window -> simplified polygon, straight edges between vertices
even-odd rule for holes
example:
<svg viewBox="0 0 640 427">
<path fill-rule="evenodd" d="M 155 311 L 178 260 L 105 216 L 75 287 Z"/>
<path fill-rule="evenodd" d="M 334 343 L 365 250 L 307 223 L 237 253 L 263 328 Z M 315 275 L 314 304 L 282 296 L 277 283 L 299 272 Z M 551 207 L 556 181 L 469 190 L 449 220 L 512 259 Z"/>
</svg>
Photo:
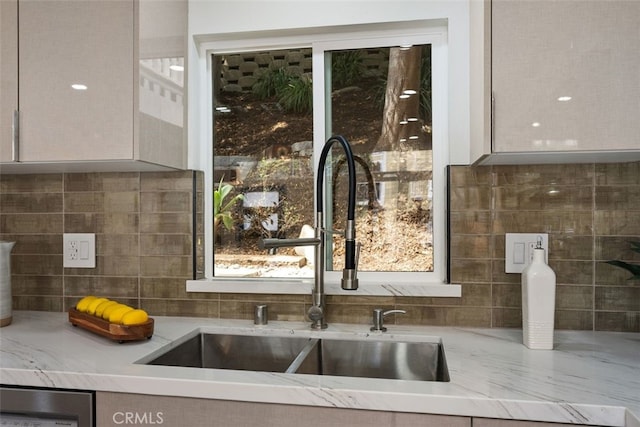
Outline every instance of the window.
<svg viewBox="0 0 640 427">
<path fill-rule="evenodd" d="M 313 133 L 312 52 L 310 47 L 213 55 L 214 70 L 212 74 L 214 91 L 213 102 L 213 170 L 221 199 L 217 215 L 219 220 L 214 222 L 214 277 L 313 277 L 313 267 L 307 262 L 302 249 L 286 248 L 268 252 L 258 247 L 262 238 L 285 238 L 298 237 L 304 226 L 312 227 L 314 223 L 312 143 Z"/>
<path fill-rule="evenodd" d="M 309 232 L 314 224 L 315 163 L 325 142 L 331 135 L 340 134 L 349 139 L 357 158 L 357 199 L 356 238 L 362 244 L 359 267 L 360 286 L 377 285 L 441 283 L 445 275 L 445 220 L 444 168 L 447 163 L 447 67 L 446 28 L 436 27 L 417 35 L 408 35 L 399 30 L 361 33 L 333 34 L 329 37 L 309 35 L 305 44 L 285 37 L 266 41 L 245 40 L 213 46 L 209 60 L 213 90 L 211 135 L 213 139 L 211 185 L 225 195 L 217 213 L 222 214 L 211 231 L 210 276 L 224 280 L 277 278 L 278 283 L 312 278 L 312 248 L 284 248 L 270 253 L 257 247 L 261 237 L 294 238 Z M 327 245 L 325 281 L 328 292 L 339 280 L 344 242 L 338 233 L 344 228 L 346 205 L 345 167 L 339 147 L 330 156 L 325 172 L 325 206 L 326 228 L 335 233 L 332 244 Z M 244 47 L 266 45 L 264 49 Z"/>
<path fill-rule="evenodd" d="M 333 50 L 326 53 L 326 69 L 331 71 L 331 77 L 324 81 L 332 93 L 327 103 L 326 119 L 329 135 L 342 134 L 351 142 L 356 160 L 358 204 L 356 215 L 356 235 L 362 243 L 358 269 L 363 272 L 433 272 L 432 167 L 433 163 L 432 150 L 431 44 L 397 46 L 378 46 L 362 49 Z M 333 201 L 326 208 L 333 216 L 332 229 L 340 230 L 346 222 L 346 176 L 342 156 L 338 153 L 337 158 L 329 168 L 333 172 L 327 176 L 327 199 Z M 344 240 L 339 236 L 333 236 L 333 255 L 344 253 Z M 341 257 L 333 256 L 334 271 L 341 269 Z"/>
</svg>

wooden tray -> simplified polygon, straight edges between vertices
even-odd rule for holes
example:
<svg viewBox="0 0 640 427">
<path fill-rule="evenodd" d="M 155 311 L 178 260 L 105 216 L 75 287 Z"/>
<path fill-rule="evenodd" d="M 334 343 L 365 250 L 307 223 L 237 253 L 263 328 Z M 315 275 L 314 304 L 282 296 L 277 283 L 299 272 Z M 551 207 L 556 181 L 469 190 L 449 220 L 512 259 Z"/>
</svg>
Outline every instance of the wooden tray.
<svg viewBox="0 0 640 427">
<path fill-rule="evenodd" d="M 137 325 L 123 325 L 112 323 L 101 318 L 78 311 L 74 308 L 69 308 L 69 321 L 73 326 L 77 326 L 121 343 L 125 341 L 133 341 L 138 340 L 149 339 L 153 336 L 154 322 L 153 318 L 149 318 L 145 323 Z"/>
</svg>

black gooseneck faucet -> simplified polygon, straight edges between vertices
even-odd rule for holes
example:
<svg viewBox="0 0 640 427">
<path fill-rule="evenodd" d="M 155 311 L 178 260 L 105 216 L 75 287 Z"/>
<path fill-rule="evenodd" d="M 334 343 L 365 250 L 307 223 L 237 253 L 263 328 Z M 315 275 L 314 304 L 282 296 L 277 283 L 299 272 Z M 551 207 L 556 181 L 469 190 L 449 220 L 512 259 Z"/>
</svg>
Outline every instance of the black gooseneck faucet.
<svg viewBox="0 0 640 427">
<path fill-rule="evenodd" d="M 325 251 L 324 204 L 324 187 L 323 183 L 326 159 L 334 143 L 339 143 L 344 150 L 348 169 L 348 198 L 347 221 L 345 232 L 345 264 L 341 281 L 342 288 L 346 290 L 358 290 L 357 266 L 359 249 L 355 237 L 355 217 L 356 183 L 355 163 L 353 153 L 349 143 L 343 136 L 337 135 L 328 139 L 324 146 L 319 159 L 316 189 L 316 207 L 315 238 L 283 239 L 263 239 L 260 247 L 267 248 L 302 246 L 314 245 L 314 287 L 312 295 L 312 305 L 308 311 L 308 317 L 312 321 L 311 329 L 325 329 L 327 325 L 325 318 L 325 298 L 324 285 Z"/>
<path fill-rule="evenodd" d="M 330 138 L 326 143 L 320 155 L 316 189 L 316 197 L 317 203 L 316 212 L 317 224 L 324 224 L 323 211 L 323 181 L 326 159 L 334 143 L 337 142 L 342 146 L 345 153 L 348 170 L 348 201 L 347 222 L 345 230 L 345 266 L 343 270 L 342 288 L 346 290 L 355 290 L 358 288 L 357 269 L 357 263 L 358 253 L 355 235 L 355 215 L 356 193 L 356 180 L 355 163 L 354 158 L 350 144 L 343 136 L 337 135 Z"/>
</svg>

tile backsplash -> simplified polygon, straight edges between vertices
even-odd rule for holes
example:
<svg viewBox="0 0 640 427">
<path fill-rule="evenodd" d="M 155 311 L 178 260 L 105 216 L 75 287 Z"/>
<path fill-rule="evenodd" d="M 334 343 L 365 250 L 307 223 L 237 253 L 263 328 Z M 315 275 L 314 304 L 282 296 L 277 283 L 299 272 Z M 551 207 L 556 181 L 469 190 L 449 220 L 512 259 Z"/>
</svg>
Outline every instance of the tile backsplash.
<svg viewBox="0 0 640 427">
<path fill-rule="evenodd" d="M 103 295 L 136 306 L 147 306 L 146 299 L 162 295 L 165 289 L 181 289 L 183 299 L 185 279 L 194 277 L 194 260 L 200 263 L 195 270 L 202 271 L 203 257 L 198 252 L 193 256 L 193 208 L 195 202 L 197 218 L 202 216 L 202 196 L 194 192 L 194 188 L 202 189 L 202 174 L 186 171 L 162 173 L 101 173 L 22 175 L 0 175 L 0 240 L 17 241 L 12 253 L 12 288 L 14 309 L 63 311 L 74 305 L 81 296 L 89 294 Z M 62 234 L 64 233 L 96 233 L 96 269 L 62 268 Z M 202 240 L 202 226 L 195 229 Z M 201 183 L 194 186 L 194 180 Z"/>
<path fill-rule="evenodd" d="M 521 299 L 520 274 L 505 274 L 505 233 L 549 233 L 549 263 L 557 275 L 555 326 L 560 329 L 640 331 L 640 281 L 629 281 L 630 273 L 602 262 L 616 258 L 634 263 L 640 261 L 640 255 L 632 251 L 629 241 L 640 240 L 640 162 L 612 164 L 529 165 L 524 166 L 452 167 L 451 188 L 451 249 L 452 280 L 463 284 L 463 295 L 473 287 L 483 287 L 491 309 L 491 327 L 521 327 Z"/>
<path fill-rule="evenodd" d="M 640 332 L 640 281 L 628 281 L 629 272 L 602 262 L 613 258 L 640 264 L 640 255 L 632 251 L 628 241 L 640 239 L 640 163 L 463 167 L 451 167 L 450 197 L 451 247 L 451 280 L 462 285 L 462 298 L 431 298 L 328 296 L 328 322 L 370 323 L 372 309 L 378 307 L 406 309 L 407 314 L 390 319 L 388 323 L 488 327 L 521 327 L 520 275 L 504 272 L 504 238 L 506 232 L 548 232 L 550 241 L 549 262 L 557 276 L 556 327 L 560 329 L 604 330 Z M 187 171 L 159 173 L 108 173 L 25 175 L 0 175 L 0 239 L 17 241 L 12 254 L 13 309 L 65 311 L 85 294 L 99 294 L 142 307 L 154 315 L 200 316 L 251 319 L 255 303 L 268 302 L 270 316 L 282 320 L 302 320 L 310 301 L 309 296 L 186 293 L 185 281 L 203 270 L 202 174 Z M 96 232 L 97 265 L 95 269 L 62 268 L 62 232 Z"/>
</svg>

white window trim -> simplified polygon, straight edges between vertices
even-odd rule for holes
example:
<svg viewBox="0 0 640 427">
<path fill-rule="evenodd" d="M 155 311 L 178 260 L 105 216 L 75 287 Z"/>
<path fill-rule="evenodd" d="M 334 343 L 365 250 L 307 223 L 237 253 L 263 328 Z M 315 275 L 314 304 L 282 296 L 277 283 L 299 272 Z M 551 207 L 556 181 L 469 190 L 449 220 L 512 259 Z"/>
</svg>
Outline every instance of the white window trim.
<svg viewBox="0 0 640 427">
<path fill-rule="evenodd" d="M 446 23 L 440 20 L 379 24 L 370 24 L 325 28 L 315 32 L 296 30 L 223 35 L 219 38 L 209 36 L 199 44 L 199 63 L 191 65 L 200 67 L 200 87 L 206 89 L 200 93 L 212 94 L 211 57 L 215 54 L 307 47 L 313 47 L 313 70 L 324 70 L 324 51 L 364 47 L 407 44 L 432 44 L 433 65 L 432 76 L 434 90 L 439 92 L 433 96 L 440 98 L 433 111 L 434 125 L 433 145 L 440 144 L 440 149 L 434 150 L 433 177 L 434 188 L 445 188 L 445 167 L 448 162 L 448 65 L 447 32 Z M 433 211 L 434 231 L 434 273 L 410 272 L 359 272 L 360 284 L 358 291 L 343 291 L 339 284 L 339 272 L 325 271 L 325 293 L 329 295 L 409 296 L 459 297 L 462 293 L 460 285 L 444 283 L 446 264 L 445 191 L 434 191 L 433 206 L 441 206 Z M 213 267 L 211 262 L 205 262 L 205 279 L 187 281 L 187 292 L 291 294 L 309 294 L 313 286 L 313 279 L 281 278 L 242 279 L 213 277 Z M 214 254 L 212 234 L 213 225 L 212 214 L 213 173 L 206 173 L 213 170 L 213 122 L 207 118 L 213 117 L 213 107 L 209 96 L 201 96 L 199 128 L 201 136 L 200 161 L 205 170 L 205 254 Z M 324 72 L 314 74 L 314 158 L 318 158 L 324 143 L 330 136 L 325 133 Z"/>
</svg>

